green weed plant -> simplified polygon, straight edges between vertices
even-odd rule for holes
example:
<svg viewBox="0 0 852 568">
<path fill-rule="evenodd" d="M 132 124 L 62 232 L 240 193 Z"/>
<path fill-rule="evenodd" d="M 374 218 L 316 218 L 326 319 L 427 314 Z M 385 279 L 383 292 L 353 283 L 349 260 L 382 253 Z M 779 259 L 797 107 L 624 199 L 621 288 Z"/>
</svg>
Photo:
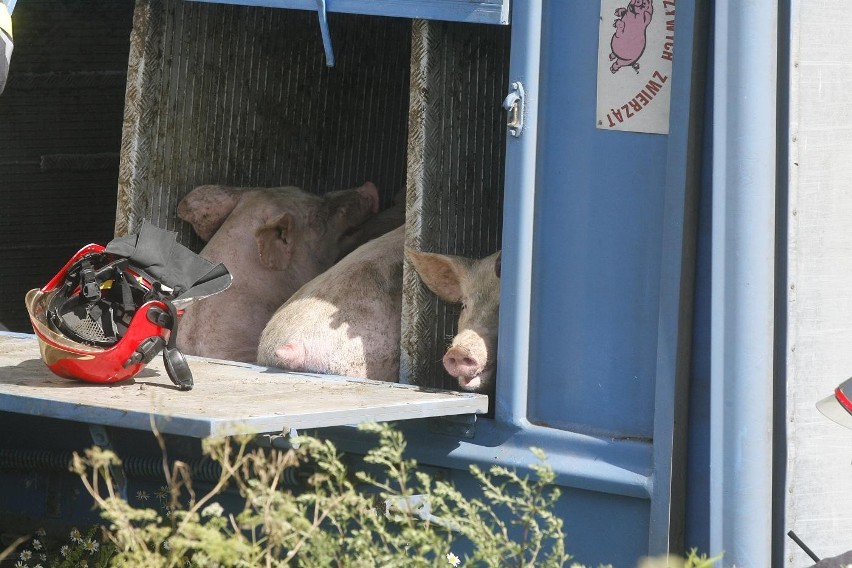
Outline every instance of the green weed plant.
<svg viewBox="0 0 852 568">
<path fill-rule="evenodd" d="M 562 520 L 552 512 L 561 492 L 553 485 L 555 475 L 541 450 L 530 449 L 538 461 L 530 466 L 534 476 L 524 476 L 502 466 L 493 466 L 486 472 L 474 465 L 469 471 L 481 488 L 480 497 L 464 496 L 451 482 L 432 478 L 404 456 L 406 445 L 402 434 L 388 425 L 368 424 L 360 428 L 378 436 L 378 444 L 363 457 L 368 467 L 352 472 L 334 443 L 309 436 L 296 437 L 290 450 L 253 448 L 250 437 L 203 440 L 203 452 L 222 467 L 220 477 L 205 494 L 196 494 L 186 463 L 176 462 L 169 468 L 163 441 L 165 486 L 160 497 L 169 504 L 159 509 L 132 506 L 117 493 L 112 472 L 122 462 L 113 452 L 96 447 L 74 457 L 73 468 L 100 510 L 105 523 L 84 535 L 72 530 L 72 538 L 49 563 L 46 550 L 32 550 L 36 537 L 18 555 L 17 566 L 109 566 L 134 568 L 213 567 L 399 568 L 445 566 L 580 568 L 566 551 Z M 711 568 L 719 558 L 708 558 L 691 551 L 685 559 L 669 557 L 643 560 L 646 567 Z M 313 470 L 304 489 L 295 492 L 283 484 L 287 470 L 308 465 Z M 227 488 L 236 489 L 246 503 L 241 511 L 229 514 L 219 501 Z"/>
</svg>

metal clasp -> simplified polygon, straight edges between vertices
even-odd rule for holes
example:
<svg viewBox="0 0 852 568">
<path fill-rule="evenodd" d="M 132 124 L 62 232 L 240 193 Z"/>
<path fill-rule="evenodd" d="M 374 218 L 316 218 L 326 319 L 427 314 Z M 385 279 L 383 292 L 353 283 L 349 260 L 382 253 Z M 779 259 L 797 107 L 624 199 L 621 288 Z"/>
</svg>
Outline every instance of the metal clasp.
<svg viewBox="0 0 852 568">
<path fill-rule="evenodd" d="M 525 94 L 523 84 L 519 81 L 511 83 L 511 89 L 502 104 L 503 108 L 508 111 L 507 126 L 509 132 L 512 136 L 519 137 L 523 129 L 524 111 L 524 100 Z"/>
</svg>

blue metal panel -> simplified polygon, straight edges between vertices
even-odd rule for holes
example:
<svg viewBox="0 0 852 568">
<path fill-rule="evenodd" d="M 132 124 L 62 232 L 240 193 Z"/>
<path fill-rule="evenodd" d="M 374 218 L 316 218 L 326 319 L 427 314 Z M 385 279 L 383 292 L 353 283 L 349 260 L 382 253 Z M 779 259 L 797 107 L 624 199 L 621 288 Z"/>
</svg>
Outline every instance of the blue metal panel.
<svg viewBox="0 0 852 568">
<path fill-rule="evenodd" d="M 588 567 L 599 566 L 603 564 L 625 568 L 636 566 L 636 551 L 646 547 L 645 536 L 648 531 L 647 502 L 643 500 L 563 487 L 561 497 L 554 508 L 554 513 L 564 521 L 563 529 L 566 535 L 565 545 L 567 550 L 573 557 L 572 561 Z M 463 472 L 452 472 L 452 481 L 464 495 L 478 497 L 481 493 L 481 488 L 476 480 Z M 613 518 L 613 510 L 618 510 L 617 520 Z M 634 530 L 626 531 L 622 528 L 631 526 Z"/>
<path fill-rule="evenodd" d="M 345 13 L 454 21 L 496 24 L 509 24 L 509 0 L 326 0 L 326 11 Z M 317 0 L 191 0 L 196 1 L 242 5 L 309 10 L 317 11 Z"/>
<path fill-rule="evenodd" d="M 534 422 L 651 439 L 653 427 L 663 210 L 666 181 L 667 136 L 606 131 L 595 129 L 596 86 L 599 3 L 584 2 L 567 4 L 547 3 L 543 36 L 548 49 L 542 63 L 539 176 L 536 215 L 533 326 L 531 369 L 537 380 L 530 387 L 531 414 Z"/>
</svg>

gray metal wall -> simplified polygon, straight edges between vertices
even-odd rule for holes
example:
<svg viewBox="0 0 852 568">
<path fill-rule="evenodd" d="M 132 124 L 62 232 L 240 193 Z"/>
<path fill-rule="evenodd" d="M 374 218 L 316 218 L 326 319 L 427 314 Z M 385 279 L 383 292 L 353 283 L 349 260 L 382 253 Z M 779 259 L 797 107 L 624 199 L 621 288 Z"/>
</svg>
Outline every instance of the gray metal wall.
<svg viewBox="0 0 852 568">
<path fill-rule="evenodd" d="M 31 331 L 23 300 L 26 290 L 44 285 L 76 250 L 91 242 L 107 242 L 113 236 L 122 116 L 133 2 L 129 0 L 40 0 L 20 2 L 14 12 L 15 46 L 7 88 L 0 98 L 0 259 L 0 321 L 14 331 Z"/>
<path fill-rule="evenodd" d="M 837 385 L 852 375 L 852 289 L 849 284 L 852 273 L 852 228 L 849 223 L 852 201 L 849 180 L 852 173 L 852 115 L 849 111 L 849 95 L 852 82 L 843 53 L 850 43 L 843 29 L 852 19 L 847 3 L 837 0 L 815 2 L 792 1 L 789 163 L 785 164 L 789 183 L 789 205 L 784 213 L 789 224 L 786 247 L 788 264 L 786 314 L 786 348 L 782 356 L 786 366 L 786 465 L 784 532 L 791 529 L 821 558 L 837 555 L 852 548 L 852 433 L 817 412 L 816 402 L 833 394 Z M 811 564 L 803 551 L 788 538 L 783 565 L 792 568 Z"/>
<path fill-rule="evenodd" d="M 239 186 L 295 185 L 316 193 L 356 186 L 369 179 L 377 185 L 386 205 L 405 184 L 405 157 L 407 122 L 410 24 L 408 20 L 331 14 L 329 20 L 337 62 L 334 68 L 326 67 L 316 12 L 270 9 L 165 0 L 138 0 L 136 9 L 129 67 L 116 234 L 136 231 L 142 219 L 179 232 L 184 242 L 199 249 L 201 244 L 188 225 L 176 219 L 175 208 L 180 199 L 196 185 L 218 183 Z"/>
</svg>

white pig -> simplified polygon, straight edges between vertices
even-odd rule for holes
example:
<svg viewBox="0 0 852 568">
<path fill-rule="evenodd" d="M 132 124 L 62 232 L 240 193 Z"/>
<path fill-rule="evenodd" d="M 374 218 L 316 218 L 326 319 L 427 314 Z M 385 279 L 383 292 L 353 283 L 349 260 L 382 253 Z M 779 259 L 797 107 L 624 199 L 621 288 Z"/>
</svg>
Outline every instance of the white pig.
<svg viewBox="0 0 852 568">
<path fill-rule="evenodd" d="M 399 380 L 401 306 L 404 227 L 398 228 L 363 245 L 296 292 L 272 317 L 262 332 L 257 355 L 258 364 L 284 368 L 288 370 L 367 378 L 391 382 Z"/>
<path fill-rule="evenodd" d="M 405 253 L 427 287 L 447 302 L 462 304 L 457 333 L 443 358 L 444 367 L 449 374 L 457 379 L 460 387 L 465 390 L 486 393 L 493 392 L 498 332 L 498 313 L 499 309 L 501 256 L 499 251 L 487 257 L 477 260 L 462 257 L 414 251 L 406 248 Z"/>
<path fill-rule="evenodd" d="M 224 263 L 234 278 L 231 287 L 214 298 L 188 306 L 180 321 L 177 342 L 179 349 L 188 354 L 250 362 L 254 362 L 261 331 L 275 310 L 304 284 L 331 266 L 342 250 L 348 247 L 352 232 L 378 210 L 378 191 L 372 183 L 368 182 L 358 188 L 331 192 L 322 196 L 311 194 L 294 187 L 266 188 L 236 188 L 217 185 L 200 186 L 188 194 L 178 205 L 178 216 L 191 224 L 198 235 L 208 242 L 199 254 L 211 261 Z"/>
</svg>

